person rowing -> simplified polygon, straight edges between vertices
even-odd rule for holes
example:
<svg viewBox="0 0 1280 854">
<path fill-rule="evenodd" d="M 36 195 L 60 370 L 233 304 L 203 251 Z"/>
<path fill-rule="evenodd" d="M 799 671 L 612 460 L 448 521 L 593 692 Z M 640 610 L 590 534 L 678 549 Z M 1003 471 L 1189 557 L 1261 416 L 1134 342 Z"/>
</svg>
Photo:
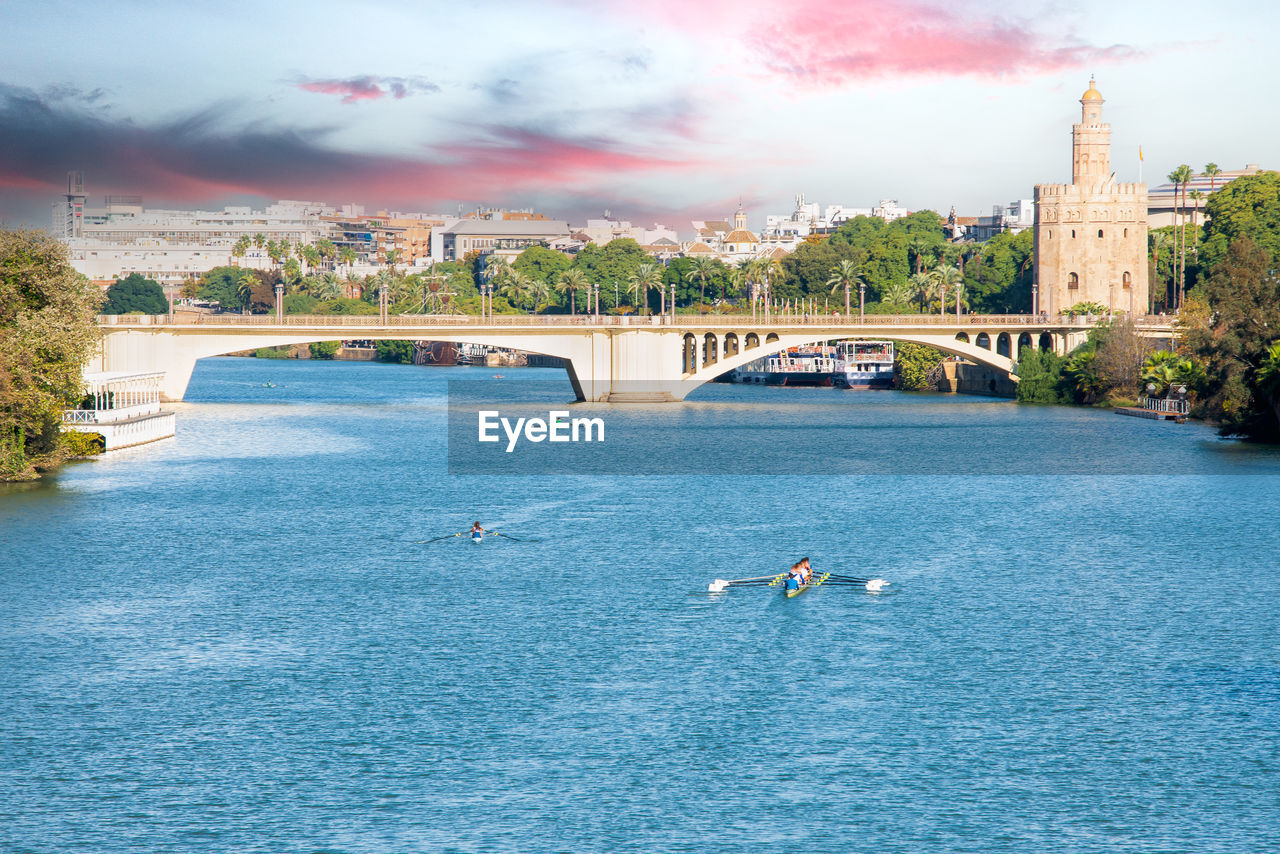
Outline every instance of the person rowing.
<svg viewBox="0 0 1280 854">
<path fill-rule="evenodd" d="M 802 571 L 803 583 L 808 584 L 812 579 L 812 571 L 808 557 L 804 557 L 798 565 Z"/>
<path fill-rule="evenodd" d="M 483 528 L 479 521 L 475 521 L 472 528 L 469 533 L 472 539 L 479 540 L 485 533 L 493 533 Z"/>
<path fill-rule="evenodd" d="M 799 590 L 804 582 L 801 565 L 797 563 L 792 565 L 789 571 L 784 586 L 787 591 Z"/>
</svg>

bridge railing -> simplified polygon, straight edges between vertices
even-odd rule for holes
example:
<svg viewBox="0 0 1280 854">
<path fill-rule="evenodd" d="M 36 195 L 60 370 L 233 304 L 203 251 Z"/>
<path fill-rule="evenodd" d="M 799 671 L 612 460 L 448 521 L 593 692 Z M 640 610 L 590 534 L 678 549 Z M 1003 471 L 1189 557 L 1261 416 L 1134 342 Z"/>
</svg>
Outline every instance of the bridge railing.
<svg viewBox="0 0 1280 854">
<path fill-rule="evenodd" d="M 1108 318 L 1095 316 L 1038 316 L 1023 314 L 964 314 L 958 320 L 954 314 L 868 315 L 864 317 L 826 314 L 800 315 L 737 315 L 731 314 L 624 316 L 600 315 L 500 315 L 485 317 L 474 315 L 391 315 L 384 319 L 377 315 L 287 315 L 279 319 L 273 313 L 252 315 L 230 314 L 203 314 L 179 318 L 162 315 L 106 315 L 98 317 L 100 325 L 107 327 L 163 326 L 338 327 L 344 328 L 433 327 L 578 327 L 587 328 L 610 327 L 732 328 L 757 326 L 889 328 L 907 326 L 1036 328 L 1063 327 L 1089 328 Z M 1138 316 L 1134 320 L 1138 328 L 1171 329 L 1174 318 L 1162 316 Z"/>
</svg>

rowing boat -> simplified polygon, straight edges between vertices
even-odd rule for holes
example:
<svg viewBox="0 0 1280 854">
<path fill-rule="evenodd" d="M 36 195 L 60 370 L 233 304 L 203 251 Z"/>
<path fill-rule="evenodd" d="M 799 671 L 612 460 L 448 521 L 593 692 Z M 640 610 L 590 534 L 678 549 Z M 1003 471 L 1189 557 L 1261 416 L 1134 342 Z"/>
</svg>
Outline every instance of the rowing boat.
<svg viewBox="0 0 1280 854">
<path fill-rule="evenodd" d="M 473 543 L 481 543 L 483 538 L 481 534 L 477 533 L 471 533 L 471 539 Z"/>
</svg>

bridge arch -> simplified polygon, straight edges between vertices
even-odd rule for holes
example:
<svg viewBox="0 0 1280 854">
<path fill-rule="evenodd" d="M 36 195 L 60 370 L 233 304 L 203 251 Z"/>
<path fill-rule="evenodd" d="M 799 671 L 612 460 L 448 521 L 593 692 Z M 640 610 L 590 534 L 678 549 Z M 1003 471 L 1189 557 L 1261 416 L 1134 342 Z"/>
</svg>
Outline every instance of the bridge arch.
<svg viewBox="0 0 1280 854">
<path fill-rule="evenodd" d="M 985 332 L 983 332 L 978 334 L 974 342 L 976 347 L 986 350 L 991 350 L 989 335 Z"/>
<path fill-rule="evenodd" d="M 1012 345 L 1011 336 L 1006 332 L 1002 332 L 997 335 L 995 352 L 998 354 L 1006 357 L 1012 358 Z"/>
<path fill-rule="evenodd" d="M 759 346 L 760 342 L 759 337 L 755 332 L 749 332 L 745 338 L 745 349 L 753 349 Z"/>
<path fill-rule="evenodd" d="M 844 332 L 832 329 L 825 332 L 807 331 L 800 333 L 769 333 L 761 346 L 730 356 L 726 353 L 717 364 L 705 366 L 682 379 L 677 397 L 681 399 L 698 387 L 733 369 L 792 347 L 811 345 L 838 339 L 854 337 L 912 342 L 932 346 L 946 353 L 988 366 L 1012 376 L 1013 361 L 1007 357 L 960 340 L 945 331 L 938 334 L 897 333 L 890 330 L 877 330 L 877 335 L 850 336 Z"/>
<path fill-rule="evenodd" d="M 965 343 L 969 343 L 970 340 L 968 334 L 962 331 L 955 334 L 955 340 Z"/>
</svg>

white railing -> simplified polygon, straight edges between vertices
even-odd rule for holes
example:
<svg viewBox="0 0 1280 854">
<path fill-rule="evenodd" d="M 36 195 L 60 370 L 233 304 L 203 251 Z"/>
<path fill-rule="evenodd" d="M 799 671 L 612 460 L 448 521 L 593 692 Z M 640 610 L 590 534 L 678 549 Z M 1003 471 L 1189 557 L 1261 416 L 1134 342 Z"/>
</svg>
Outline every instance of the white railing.
<svg viewBox="0 0 1280 854">
<path fill-rule="evenodd" d="M 1144 409 L 1161 412 L 1185 415 L 1189 413 L 1190 402 L 1185 399 L 1160 398 L 1144 397 L 1142 401 Z"/>
<path fill-rule="evenodd" d="M 1054 318 L 1021 314 L 1012 315 L 948 314 L 847 316 L 843 315 L 770 315 L 728 314 L 635 316 L 631 315 L 499 315 L 486 317 L 474 315 L 391 315 L 385 318 L 375 315 L 287 315 L 279 320 L 274 313 L 255 315 L 225 314 L 199 315 L 178 320 L 164 315 L 102 315 L 98 321 L 103 327 L 138 326 L 175 327 L 303 327 L 310 328 L 479 327 L 568 328 L 619 327 L 655 328 L 670 327 L 724 328 L 755 326 L 784 327 L 845 327 L 850 328 L 939 327 L 966 328 L 974 326 L 1038 329 L 1070 327 L 1085 330 L 1108 319 L 1096 316 L 1059 316 Z M 1137 327 L 1172 331 L 1174 318 L 1155 316 L 1134 317 Z"/>
<path fill-rule="evenodd" d="M 82 423 L 91 424 L 96 422 L 97 410 L 64 410 L 62 416 L 62 421 L 69 424 Z"/>
</svg>

